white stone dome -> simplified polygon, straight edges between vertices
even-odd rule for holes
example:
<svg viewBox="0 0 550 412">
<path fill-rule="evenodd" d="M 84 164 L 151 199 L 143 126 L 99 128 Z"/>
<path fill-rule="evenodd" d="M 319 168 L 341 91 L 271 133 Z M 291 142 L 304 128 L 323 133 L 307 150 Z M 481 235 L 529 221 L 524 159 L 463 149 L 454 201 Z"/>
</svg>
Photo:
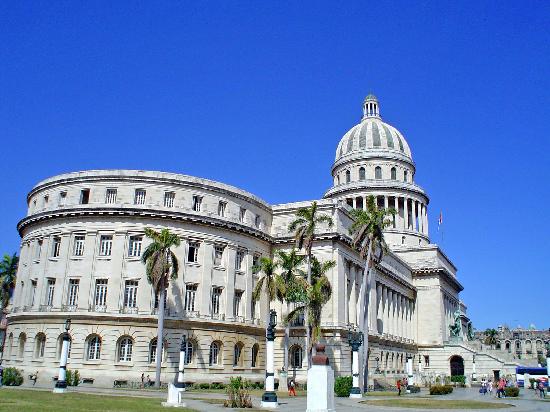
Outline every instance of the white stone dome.
<svg viewBox="0 0 550 412">
<path fill-rule="evenodd" d="M 412 154 L 409 146 L 402 133 L 392 126 L 382 121 L 379 112 L 379 106 L 376 97 L 372 95 L 368 95 L 365 100 L 363 106 L 363 117 L 360 123 L 351 128 L 342 138 L 339 143 L 336 152 L 335 163 L 345 157 L 359 157 L 363 154 L 368 155 L 376 154 L 381 156 L 382 152 L 392 152 L 393 156 L 405 157 L 412 162 Z"/>
</svg>

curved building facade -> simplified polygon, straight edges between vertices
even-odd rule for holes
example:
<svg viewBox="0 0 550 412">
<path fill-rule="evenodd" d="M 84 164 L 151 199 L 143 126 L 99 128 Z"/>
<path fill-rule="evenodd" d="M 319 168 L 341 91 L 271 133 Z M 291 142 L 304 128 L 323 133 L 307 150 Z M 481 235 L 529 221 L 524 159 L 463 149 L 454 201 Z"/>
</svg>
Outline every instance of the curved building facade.
<svg viewBox="0 0 550 412">
<path fill-rule="evenodd" d="M 277 249 L 290 250 L 295 243 L 287 228 L 298 208 L 311 205 L 311 201 L 271 205 L 251 194 L 219 182 L 171 173 L 124 170 L 100 170 L 65 174 L 46 179 L 35 186 L 27 196 L 28 214 L 17 225 L 22 240 L 17 285 L 9 313 L 4 352 L 5 365 L 21 368 L 25 373 L 38 370 L 40 381 L 56 377 L 65 318 L 72 318 L 69 369 L 78 369 L 85 383 L 110 387 L 115 380 L 139 381 L 141 374 L 154 376 L 158 300 L 146 279 L 140 257 L 148 242 L 143 230 L 167 228 L 180 236 L 182 243 L 174 251 L 180 262 L 178 278 L 170 283 L 167 293 L 162 380 L 171 380 L 179 358 L 179 340 L 184 333 L 188 338 L 185 375 L 188 382 L 223 382 L 236 373 L 258 382 L 264 379 L 266 301 L 252 302 L 252 292 L 259 278 L 251 270 L 261 256 L 273 256 Z M 460 338 L 450 338 L 449 328 L 457 311 L 466 326 L 466 307 L 458 297 L 463 288 L 457 279 L 455 266 L 428 237 L 428 194 L 414 181 L 415 167 L 409 145 L 399 130 L 381 120 L 378 100 L 370 94 L 364 101 L 362 121 L 345 133 L 338 145 L 332 171 L 333 185 L 318 202 L 320 212 L 331 216 L 335 226 L 319 226 L 312 252 L 321 260 L 333 260 L 337 263 L 328 275 L 334 289 L 331 300 L 322 310 L 323 337 L 337 374 L 351 374 L 351 353 L 347 341 L 348 329 L 354 325 L 364 263 L 349 242 L 350 208 L 364 208 L 368 195 L 374 195 L 379 207 L 394 208 L 397 213 L 385 236 L 391 249 L 371 272 L 377 286 L 371 290 L 370 311 L 368 364 L 370 384 L 404 373 L 407 356 L 412 358 L 416 374 L 450 374 L 458 356 L 466 374 L 476 370 L 505 370 L 511 366 L 470 346 L 464 332 Z M 289 372 L 300 382 L 306 379 L 303 323 L 299 319 L 291 324 L 288 357 Z M 281 324 L 277 331 L 275 360 L 277 375 L 284 365 L 283 328 Z M 274 303 L 281 320 L 292 307 Z"/>
</svg>

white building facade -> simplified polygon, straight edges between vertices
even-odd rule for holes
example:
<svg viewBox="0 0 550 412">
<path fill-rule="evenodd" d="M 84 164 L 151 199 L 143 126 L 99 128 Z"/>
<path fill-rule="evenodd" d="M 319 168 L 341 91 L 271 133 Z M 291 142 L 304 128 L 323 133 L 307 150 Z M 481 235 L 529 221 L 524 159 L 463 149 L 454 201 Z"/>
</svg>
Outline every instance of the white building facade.
<svg viewBox="0 0 550 412">
<path fill-rule="evenodd" d="M 179 359 L 179 342 L 183 333 L 188 337 L 185 377 L 188 382 L 226 382 L 231 375 L 242 375 L 254 381 L 263 381 L 264 369 L 266 301 L 252 302 L 252 291 L 259 278 L 251 270 L 261 256 L 273 256 L 276 249 L 291 249 L 295 243 L 287 228 L 299 207 L 310 206 L 311 202 L 271 205 L 243 190 L 210 180 L 170 173 L 124 170 L 99 170 L 64 174 L 41 181 L 28 195 L 28 214 L 17 224 L 22 240 L 16 290 L 9 311 L 3 365 L 17 367 L 29 373 L 38 370 L 40 379 L 51 379 L 57 375 L 64 321 L 72 318 L 69 369 L 78 369 L 84 383 L 110 387 L 115 380 L 139 381 L 142 373 L 154 377 L 158 301 L 147 281 L 140 257 L 149 242 L 143 230 L 167 228 L 181 237 L 182 243 L 174 251 L 180 262 L 178 278 L 170 283 L 167 295 L 162 381 L 172 381 Z M 370 271 L 375 281 L 370 297 L 369 352 L 369 384 L 388 382 L 403 374 L 407 357 L 412 357 L 417 376 L 464 374 L 481 373 L 508 374 L 514 366 L 469 344 L 465 331 L 451 340 L 449 327 L 455 322 L 454 313 L 459 310 L 466 329 L 466 308 L 458 296 L 463 289 L 456 275 L 457 269 L 437 245 L 430 243 L 428 224 L 428 195 L 414 180 L 415 166 L 407 141 L 399 131 L 381 120 L 378 101 L 370 94 L 364 101 L 362 121 L 347 132 L 338 145 L 332 171 L 333 185 L 318 202 L 320 212 L 332 216 L 334 227 L 319 227 L 312 252 L 321 260 L 334 260 L 337 264 L 328 275 L 334 291 L 322 314 L 323 337 L 337 375 L 351 375 L 351 354 L 346 335 L 356 318 L 356 307 L 364 264 L 350 244 L 350 208 L 365 208 L 367 196 L 374 195 L 378 206 L 396 209 L 395 218 L 384 235 L 391 251 Z M 295 375 L 298 382 L 306 380 L 303 324 L 297 321 L 290 327 L 289 373 Z M 284 363 L 283 326 L 279 325 L 275 347 L 275 368 L 280 371 Z M 281 320 L 286 314 L 286 304 L 274 303 Z"/>
</svg>

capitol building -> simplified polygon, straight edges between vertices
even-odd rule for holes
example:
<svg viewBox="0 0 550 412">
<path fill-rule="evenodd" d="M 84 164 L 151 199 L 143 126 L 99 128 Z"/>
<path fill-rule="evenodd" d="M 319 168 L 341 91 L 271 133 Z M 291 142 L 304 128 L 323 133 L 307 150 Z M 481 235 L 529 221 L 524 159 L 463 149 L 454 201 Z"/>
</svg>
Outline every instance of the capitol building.
<svg viewBox="0 0 550 412">
<path fill-rule="evenodd" d="M 179 174 L 136 170 L 92 170 L 58 175 L 39 182 L 27 195 L 28 213 L 17 225 L 21 238 L 20 259 L 15 292 L 9 310 L 3 366 L 16 366 L 27 375 L 38 370 L 39 382 L 46 383 L 57 377 L 65 319 L 71 318 L 69 369 L 79 371 L 85 385 L 112 386 L 115 380 L 138 381 L 143 373 L 154 378 L 158 300 L 146 278 L 141 256 L 149 241 L 144 235 L 145 228 L 167 228 L 183 240 L 174 251 L 180 262 L 178 277 L 169 284 L 166 303 L 162 381 L 171 381 L 177 368 L 181 335 L 188 336 L 184 378 L 189 382 L 224 382 L 236 374 L 262 383 L 265 377 L 265 338 L 266 300 L 253 303 L 252 292 L 259 278 L 251 270 L 262 255 L 272 257 L 277 250 L 290 250 L 295 242 L 287 227 L 299 208 L 312 205 L 309 201 L 272 205 L 244 190 L 211 180 Z M 369 308 L 368 341 L 369 384 L 391 380 L 404 374 L 406 358 L 411 356 L 416 376 L 478 375 L 499 376 L 512 373 L 516 364 L 484 351 L 469 340 L 467 306 L 459 297 L 463 287 L 457 275 L 457 268 L 436 243 L 431 243 L 428 225 L 429 195 L 415 180 L 416 167 L 409 144 L 401 132 L 382 120 L 378 99 L 369 94 L 362 105 L 363 119 L 340 138 L 331 170 L 332 185 L 317 202 L 320 213 L 330 215 L 335 225 L 318 227 L 312 253 L 322 261 L 334 260 L 336 265 L 328 274 L 334 292 L 322 312 L 322 334 L 335 375 L 351 375 L 351 350 L 346 338 L 357 317 L 356 309 L 364 263 L 350 242 L 351 208 L 365 208 L 367 197 L 373 195 L 378 206 L 397 211 L 384 235 L 390 250 L 369 272 L 373 278 Z M 299 382 L 306 381 L 305 331 L 300 318 L 290 326 L 289 372 Z M 284 362 L 284 326 L 279 322 L 275 344 L 275 374 L 277 379 Z M 286 314 L 287 304 L 273 303 L 280 321 Z M 452 337 L 450 327 L 460 322 L 459 334 Z"/>
</svg>

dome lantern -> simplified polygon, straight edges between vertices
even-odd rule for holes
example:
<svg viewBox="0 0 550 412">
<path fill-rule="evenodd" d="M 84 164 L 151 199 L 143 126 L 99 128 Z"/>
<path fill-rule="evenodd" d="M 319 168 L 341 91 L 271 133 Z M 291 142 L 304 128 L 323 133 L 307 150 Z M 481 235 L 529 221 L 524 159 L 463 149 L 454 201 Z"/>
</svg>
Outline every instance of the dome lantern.
<svg viewBox="0 0 550 412">
<path fill-rule="evenodd" d="M 373 94 L 369 94 L 365 99 L 363 105 L 363 119 L 368 118 L 380 118 L 379 110 L 379 106 L 377 98 Z"/>
</svg>

